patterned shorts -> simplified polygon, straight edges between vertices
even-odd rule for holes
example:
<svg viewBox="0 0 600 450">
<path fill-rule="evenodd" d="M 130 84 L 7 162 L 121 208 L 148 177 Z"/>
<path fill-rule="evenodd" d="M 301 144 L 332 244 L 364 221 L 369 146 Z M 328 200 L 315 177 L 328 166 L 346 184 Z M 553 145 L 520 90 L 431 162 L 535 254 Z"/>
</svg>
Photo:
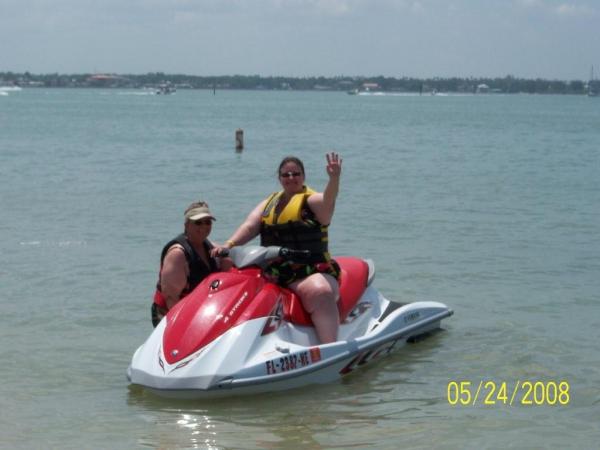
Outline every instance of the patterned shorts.
<svg viewBox="0 0 600 450">
<path fill-rule="evenodd" d="M 276 261 L 272 263 L 264 269 L 265 276 L 271 281 L 285 287 L 294 282 L 302 279 L 316 273 L 320 273 L 329 274 L 339 281 L 341 270 L 337 262 L 333 259 L 327 262 L 323 262 L 307 264 L 301 264 L 288 261 Z"/>
</svg>

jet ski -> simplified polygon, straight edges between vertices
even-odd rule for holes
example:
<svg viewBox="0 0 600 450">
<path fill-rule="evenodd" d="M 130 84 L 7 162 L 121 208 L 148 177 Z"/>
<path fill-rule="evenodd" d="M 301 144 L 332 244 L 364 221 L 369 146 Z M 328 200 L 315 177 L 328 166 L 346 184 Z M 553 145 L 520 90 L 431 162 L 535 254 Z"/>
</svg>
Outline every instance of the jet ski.
<svg viewBox="0 0 600 450">
<path fill-rule="evenodd" d="M 339 310 L 340 324 L 337 342 L 325 344 L 319 342 L 309 315 L 305 312 L 299 299 L 292 291 L 274 284 L 264 277 L 262 269 L 276 258 L 298 261 L 303 259 L 302 251 L 278 247 L 245 246 L 232 248 L 229 254 L 235 265 L 230 271 L 212 273 L 168 312 L 148 338 L 135 352 L 127 372 L 128 381 L 163 397 L 194 399 L 233 396 L 285 390 L 313 384 L 328 383 L 345 376 L 373 361 L 398 349 L 407 341 L 439 329 L 441 320 L 454 314 L 445 304 L 431 301 L 423 301 L 405 304 L 393 302 L 383 297 L 372 285 L 375 273 L 373 261 L 354 257 L 335 257 L 341 268 Z"/>
</svg>

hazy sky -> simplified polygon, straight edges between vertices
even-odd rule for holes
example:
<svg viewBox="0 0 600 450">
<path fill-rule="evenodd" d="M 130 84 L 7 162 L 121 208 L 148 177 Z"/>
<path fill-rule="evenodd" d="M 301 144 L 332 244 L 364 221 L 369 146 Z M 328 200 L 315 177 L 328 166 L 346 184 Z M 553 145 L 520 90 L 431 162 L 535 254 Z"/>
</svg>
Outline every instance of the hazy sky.
<svg viewBox="0 0 600 450">
<path fill-rule="evenodd" d="M 43 73 L 143 73 L 156 71 L 200 75 L 248 74 L 295 76 L 375 75 L 429 77 L 506 76 L 571 80 L 588 78 L 592 64 L 600 74 L 600 0 L 0 0 L 0 71 Z"/>
</svg>

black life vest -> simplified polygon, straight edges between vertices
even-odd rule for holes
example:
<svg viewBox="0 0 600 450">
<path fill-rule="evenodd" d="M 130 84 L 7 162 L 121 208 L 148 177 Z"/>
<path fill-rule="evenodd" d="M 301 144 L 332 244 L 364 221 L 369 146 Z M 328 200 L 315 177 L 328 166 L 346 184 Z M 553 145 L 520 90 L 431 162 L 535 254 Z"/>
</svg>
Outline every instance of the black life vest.
<svg viewBox="0 0 600 450">
<path fill-rule="evenodd" d="M 215 259 L 209 256 L 209 266 L 203 261 L 188 240 L 184 233 L 180 235 L 168 242 L 164 247 L 161 253 L 161 271 L 164 260 L 168 251 L 173 245 L 178 244 L 182 246 L 188 266 L 188 276 L 186 286 L 179 296 L 182 298 L 188 294 L 209 274 L 218 270 L 217 264 Z M 157 284 L 154 298 L 154 302 L 158 305 L 166 308 L 166 302 L 161 292 L 160 279 L 160 272 Z M 213 246 L 207 239 L 203 244 L 208 254 Z"/>
</svg>

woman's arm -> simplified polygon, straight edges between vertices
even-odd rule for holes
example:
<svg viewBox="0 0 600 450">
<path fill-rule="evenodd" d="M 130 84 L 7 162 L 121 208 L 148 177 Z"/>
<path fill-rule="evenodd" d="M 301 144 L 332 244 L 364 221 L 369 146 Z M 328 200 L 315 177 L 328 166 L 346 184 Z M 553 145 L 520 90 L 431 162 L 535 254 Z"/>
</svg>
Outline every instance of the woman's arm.
<svg viewBox="0 0 600 450">
<path fill-rule="evenodd" d="M 266 200 L 264 200 L 255 207 L 245 220 L 226 242 L 227 246 L 230 248 L 234 246 L 243 245 L 245 244 L 257 236 L 260 231 L 261 217 L 266 204 Z"/>
<path fill-rule="evenodd" d="M 333 152 L 326 154 L 327 162 L 326 170 L 329 176 L 328 182 L 323 192 L 312 195 L 308 198 L 308 204 L 319 222 L 324 225 L 329 225 L 332 219 L 335 207 L 335 202 L 339 191 L 339 187 L 341 172 L 342 160 L 337 153 Z"/>
<path fill-rule="evenodd" d="M 160 278 L 161 291 L 166 301 L 167 309 L 171 309 L 180 299 L 181 292 L 184 290 L 187 284 L 188 269 L 187 262 L 183 249 L 179 245 L 171 247 L 168 251 L 164 259 L 161 271 Z"/>
<path fill-rule="evenodd" d="M 229 249 L 235 246 L 244 245 L 258 235 L 260 231 L 261 219 L 262 213 L 266 205 L 267 200 L 264 200 L 255 207 L 245 220 L 225 243 L 223 246 L 215 246 L 211 251 L 212 257 L 217 256 L 221 253 L 222 249 Z"/>
</svg>

